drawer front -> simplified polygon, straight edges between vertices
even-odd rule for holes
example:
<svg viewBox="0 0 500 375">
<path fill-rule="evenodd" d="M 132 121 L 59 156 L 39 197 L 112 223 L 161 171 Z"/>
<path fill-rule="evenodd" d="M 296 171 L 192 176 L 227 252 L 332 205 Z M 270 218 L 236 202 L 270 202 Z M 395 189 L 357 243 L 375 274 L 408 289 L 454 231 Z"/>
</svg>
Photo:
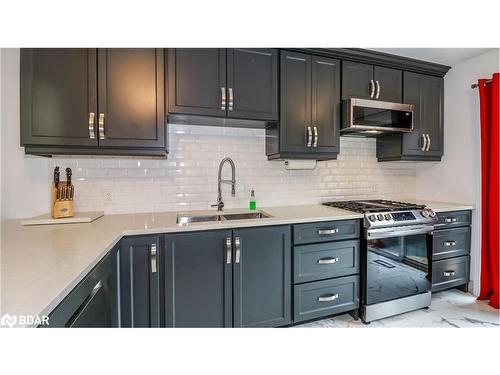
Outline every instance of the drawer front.
<svg viewBox="0 0 500 375">
<path fill-rule="evenodd" d="M 470 252 L 471 230 L 469 226 L 463 227 L 441 230 L 434 231 L 433 240 L 433 261 L 468 255 Z"/>
<path fill-rule="evenodd" d="M 340 241 L 316 244 L 296 246 L 294 248 L 294 283 L 301 283 L 342 276 L 355 274 L 359 272 L 359 240 L 350 240 L 348 241 Z"/>
<path fill-rule="evenodd" d="M 294 244 L 301 244 L 325 242 L 348 239 L 357 239 L 360 235 L 360 220 L 343 220 L 339 221 L 334 221 L 305 224 L 300 224 L 294 225 Z"/>
<path fill-rule="evenodd" d="M 438 229 L 452 227 L 469 226 L 471 223 L 471 210 L 466 210 L 464 211 L 442 212 L 437 213 L 438 221 L 434 225 L 435 229 Z"/>
<path fill-rule="evenodd" d="M 468 283 L 469 279 L 469 256 L 464 256 L 462 257 L 438 261 L 433 262 L 432 267 L 432 291 L 434 292 L 450 288 Z"/>
<path fill-rule="evenodd" d="M 340 278 L 297 285 L 294 288 L 294 321 L 298 322 L 311 319 L 323 317 L 352 310 L 359 307 L 359 276 L 348 276 Z"/>
</svg>

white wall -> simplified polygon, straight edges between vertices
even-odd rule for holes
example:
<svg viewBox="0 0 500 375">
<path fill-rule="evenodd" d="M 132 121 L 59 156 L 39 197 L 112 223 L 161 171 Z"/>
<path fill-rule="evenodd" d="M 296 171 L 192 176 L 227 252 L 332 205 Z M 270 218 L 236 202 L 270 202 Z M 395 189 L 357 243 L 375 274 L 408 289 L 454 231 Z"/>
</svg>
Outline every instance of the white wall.
<svg viewBox="0 0 500 375">
<path fill-rule="evenodd" d="M 54 158 L 26 157 L 19 145 L 19 50 L 4 50 L 2 54 L 2 107 L 2 133 L 3 199 L 2 217 L 9 218 L 28 217 L 49 211 L 49 186 L 54 165 L 58 165 L 63 169 L 69 166 L 73 168 L 76 193 L 76 210 L 103 210 L 107 213 L 116 213 L 205 209 L 216 200 L 218 163 L 225 155 L 235 159 L 237 170 L 237 196 L 233 199 L 224 185 L 224 197 L 227 207 L 247 207 L 250 189 L 256 189 L 257 205 L 284 205 L 319 202 L 326 199 L 383 198 L 401 199 L 415 197 L 415 163 L 377 163 L 375 153 L 375 141 L 371 139 L 341 139 L 341 153 L 337 161 L 321 162 L 314 171 L 285 171 L 282 162 L 270 162 L 265 155 L 265 134 L 263 130 L 173 125 L 169 126 L 170 140 L 170 154 L 167 160 L 123 158 Z M 105 204 L 103 194 L 111 190 L 113 197 L 113 204 Z"/>
<path fill-rule="evenodd" d="M 495 49 L 455 65 L 447 74 L 444 81 L 444 155 L 440 163 L 417 163 L 416 180 L 416 194 L 418 198 L 454 202 L 469 203 L 477 207 L 473 215 L 473 225 L 471 259 L 471 278 L 474 295 L 479 293 L 480 222 L 480 137 L 479 104 L 478 89 L 471 89 L 471 84 L 476 83 L 479 78 L 489 78 L 493 72 L 499 70 L 499 49 Z"/>
</svg>

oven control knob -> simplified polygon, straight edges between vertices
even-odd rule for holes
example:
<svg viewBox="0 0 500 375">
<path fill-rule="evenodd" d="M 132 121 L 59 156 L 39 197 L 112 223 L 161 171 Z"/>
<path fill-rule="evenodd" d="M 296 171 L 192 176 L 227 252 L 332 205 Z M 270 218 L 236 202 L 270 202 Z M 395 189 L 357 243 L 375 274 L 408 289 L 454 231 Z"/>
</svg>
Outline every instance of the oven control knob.
<svg viewBox="0 0 500 375">
<path fill-rule="evenodd" d="M 384 217 L 386 220 L 391 220 L 392 219 L 392 215 L 390 214 L 385 214 Z"/>
<path fill-rule="evenodd" d="M 422 210 L 421 213 L 421 215 L 425 218 L 429 217 L 429 212 L 426 210 Z"/>
<path fill-rule="evenodd" d="M 372 214 L 373 215 L 369 215 L 368 217 L 369 221 L 373 222 L 376 221 L 376 216 Z"/>
<path fill-rule="evenodd" d="M 378 220 L 380 221 L 384 220 L 384 216 L 382 214 L 378 214 L 377 217 Z"/>
<path fill-rule="evenodd" d="M 436 213 L 431 209 L 429 209 L 428 212 L 430 217 L 435 217 L 436 215 Z"/>
</svg>

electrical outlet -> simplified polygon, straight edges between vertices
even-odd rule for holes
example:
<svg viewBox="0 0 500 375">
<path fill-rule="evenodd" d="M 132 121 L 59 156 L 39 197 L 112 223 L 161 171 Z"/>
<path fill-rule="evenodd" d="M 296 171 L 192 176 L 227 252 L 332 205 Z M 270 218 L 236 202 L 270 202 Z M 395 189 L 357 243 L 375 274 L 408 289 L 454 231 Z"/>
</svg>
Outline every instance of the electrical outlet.
<svg viewBox="0 0 500 375">
<path fill-rule="evenodd" d="M 103 194 L 103 200 L 104 204 L 112 204 L 113 202 L 113 190 L 111 189 L 104 189 Z"/>
<path fill-rule="evenodd" d="M 372 192 L 378 192 L 378 185 L 374 184 L 372 186 Z"/>
</svg>

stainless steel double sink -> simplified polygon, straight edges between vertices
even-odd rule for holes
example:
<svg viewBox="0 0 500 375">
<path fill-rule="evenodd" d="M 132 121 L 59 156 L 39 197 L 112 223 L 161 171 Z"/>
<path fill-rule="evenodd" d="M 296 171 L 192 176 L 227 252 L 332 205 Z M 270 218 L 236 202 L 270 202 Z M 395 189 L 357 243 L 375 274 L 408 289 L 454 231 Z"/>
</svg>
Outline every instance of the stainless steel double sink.
<svg viewBox="0 0 500 375">
<path fill-rule="evenodd" d="M 204 222 L 231 221 L 232 220 L 255 219 L 269 218 L 272 216 L 262 211 L 254 211 L 256 212 L 232 213 L 203 214 L 196 215 L 182 214 L 177 215 L 177 223 L 182 224 Z"/>
</svg>

